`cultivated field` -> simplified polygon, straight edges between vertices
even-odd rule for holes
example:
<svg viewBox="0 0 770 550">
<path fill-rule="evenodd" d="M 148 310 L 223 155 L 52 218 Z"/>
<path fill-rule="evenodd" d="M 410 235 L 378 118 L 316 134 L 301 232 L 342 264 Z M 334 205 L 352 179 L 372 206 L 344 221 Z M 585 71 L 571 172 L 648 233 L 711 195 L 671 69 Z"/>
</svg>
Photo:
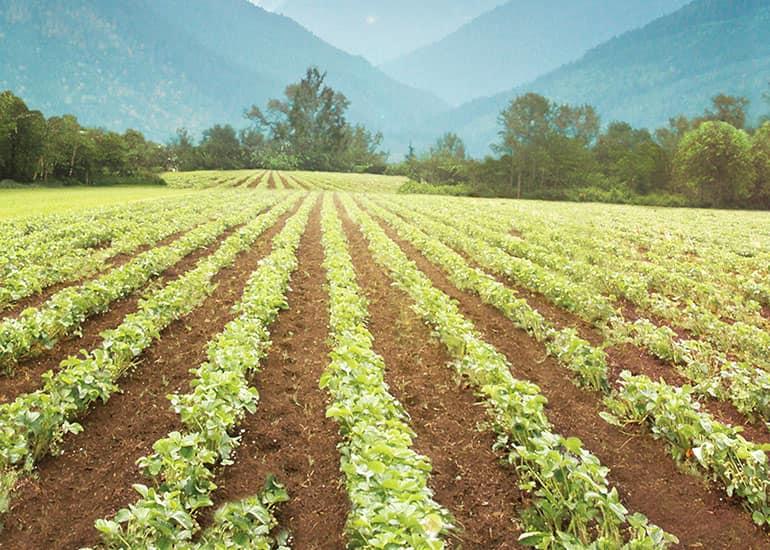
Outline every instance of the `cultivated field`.
<svg viewBox="0 0 770 550">
<path fill-rule="evenodd" d="M 110 198 L 109 190 L 95 190 L 103 200 L 85 195 L 62 201 L 60 210 L 14 207 L 14 216 L 0 221 L 0 505 L 4 511 L 0 548 L 463 548 L 770 548 L 770 502 L 770 216 L 766 214 L 398 195 L 403 178 L 299 172 L 247 171 L 166 174 L 174 188 Z"/>
</svg>

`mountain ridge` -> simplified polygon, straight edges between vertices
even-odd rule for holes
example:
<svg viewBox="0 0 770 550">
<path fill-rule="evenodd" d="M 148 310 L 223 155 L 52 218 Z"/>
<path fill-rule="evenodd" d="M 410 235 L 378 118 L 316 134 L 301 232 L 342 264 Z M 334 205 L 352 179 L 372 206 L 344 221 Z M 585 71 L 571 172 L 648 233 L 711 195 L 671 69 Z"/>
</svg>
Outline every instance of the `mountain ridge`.
<svg viewBox="0 0 770 550">
<path fill-rule="evenodd" d="M 546 0 L 536 3 L 509 1 L 481 15 L 440 40 L 381 66 L 384 71 L 400 81 L 432 92 L 451 104 L 460 104 L 478 97 L 490 95 L 530 81 L 577 58 L 591 48 L 618 34 L 643 25 L 682 6 L 689 0 L 633 0 L 622 2 L 614 0 Z M 528 52 L 523 56 L 515 55 L 516 52 Z"/>
<path fill-rule="evenodd" d="M 170 137 L 177 127 L 185 126 L 197 133 L 213 123 L 231 123 L 243 126 L 242 113 L 251 103 L 262 104 L 269 98 L 281 96 L 286 85 L 299 79 L 310 64 L 329 72 L 328 81 L 351 99 L 350 119 L 395 135 L 404 125 L 413 125 L 426 113 L 437 113 L 444 107 L 438 98 L 395 81 L 364 60 L 326 44 L 289 18 L 268 12 L 244 0 L 164 0 L 157 2 L 138 0 L 130 5 L 104 0 L 0 0 L 0 47 L 5 53 L 0 58 L 0 88 L 7 88 L 24 97 L 30 105 L 49 114 L 74 113 L 86 124 L 118 129 L 137 128 L 158 141 Z"/>
<path fill-rule="evenodd" d="M 477 154 L 489 153 L 489 146 L 496 138 L 498 113 L 517 95 L 531 91 L 542 94 L 557 102 L 572 103 L 589 103 L 597 107 L 604 124 L 620 119 L 639 127 L 655 128 L 666 124 L 669 118 L 681 114 L 692 116 L 702 113 L 714 95 L 721 93 L 747 96 L 752 102 L 750 116 L 754 119 L 763 112 L 761 96 L 770 78 L 770 45 L 765 37 L 770 35 L 770 0 L 697 0 L 670 14 L 654 21 L 642 28 L 625 33 L 589 50 L 584 56 L 526 84 L 483 98 L 478 98 L 433 118 L 429 125 L 458 132 L 467 142 L 470 150 Z"/>
</svg>

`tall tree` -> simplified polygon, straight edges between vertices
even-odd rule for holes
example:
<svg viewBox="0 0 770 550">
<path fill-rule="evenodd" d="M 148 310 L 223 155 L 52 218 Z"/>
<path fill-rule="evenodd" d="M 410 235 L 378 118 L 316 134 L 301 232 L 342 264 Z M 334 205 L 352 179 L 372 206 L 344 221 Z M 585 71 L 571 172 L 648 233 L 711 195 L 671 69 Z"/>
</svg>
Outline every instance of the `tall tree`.
<svg viewBox="0 0 770 550">
<path fill-rule="evenodd" d="M 702 204 L 713 206 L 738 206 L 751 196 L 755 173 L 751 155 L 751 144 L 748 134 L 723 121 L 706 121 L 682 139 L 674 160 L 675 179 L 681 190 Z"/>
<path fill-rule="evenodd" d="M 662 147 L 655 142 L 648 130 L 644 129 L 638 130 L 623 122 L 615 122 L 610 124 L 605 133 L 600 136 L 594 149 L 595 154 L 602 171 L 605 175 L 619 183 L 627 185 L 639 194 L 645 194 L 657 189 L 664 187 L 668 179 L 668 163 L 666 154 Z"/>
<path fill-rule="evenodd" d="M 532 185 L 554 188 L 560 185 L 573 185 L 593 169 L 593 160 L 587 147 L 595 141 L 600 127 L 599 117 L 594 108 L 589 105 L 576 106 L 558 105 L 538 94 L 528 93 L 514 99 L 498 118 L 500 141 L 493 146 L 493 150 L 509 158 L 509 185 L 513 188 L 516 177 L 516 196 L 521 198 L 523 191 L 523 181 L 525 176 Z"/>
<path fill-rule="evenodd" d="M 492 146 L 494 151 L 510 157 L 510 166 L 509 181 L 512 188 L 515 175 L 517 177 L 516 194 L 519 199 L 522 194 L 523 171 L 528 164 L 535 171 L 537 145 L 543 142 L 550 128 L 552 112 L 552 103 L 540 94 L 529 93 L 514 99 L 508 107 L 499 114 L 498 121 L 501 128 L 498 133 L 501 142 Z"/>
<path fill-rule="evenodd" d="M 327 170 L 337 168 L 340 157 L 347 147 L 350 134 L 345 116 L 350 103 L 346 97 L 325 84 L 326 73 L 321 73 L 317 67 L 310 67 L 300 82 L 287 86 L 285 93 L 285 100 L 274 99 L 269 101 L 266 115 L 255 105 L 247 112 L 247 117 L 270 131 L 273 140 L 278 143 L 280 151 L 291 150 L 299 159 L 301 166 L 310 169 Z"/>
<path fill-rule="evenodd" d="M 200 146 L 200 150 L 203 161 L 205 167 L 211 169 L 237 169 L 243 167 L 243 163 L 241 145 L 236 130 L 230 125 L 216 125 L 204 131 Z"/>
<path fill-rule="evenodd" d="M 43 149 L 45 138 L 45 119 L 39 111 L 31 111 L 21 98 L 17 97 L 9 91 L 0 93 L 0 178 L 16 179 L 20 181 L 28 181 L 34 178 Z"/>
</svg>

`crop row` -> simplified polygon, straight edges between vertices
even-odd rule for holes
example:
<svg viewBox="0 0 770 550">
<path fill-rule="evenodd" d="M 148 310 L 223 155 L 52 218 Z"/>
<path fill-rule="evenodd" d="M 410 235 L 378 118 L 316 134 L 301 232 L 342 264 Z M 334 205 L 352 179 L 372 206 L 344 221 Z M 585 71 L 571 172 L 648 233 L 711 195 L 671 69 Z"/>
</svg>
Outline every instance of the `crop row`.
<svg viewBox="0 0 770 550">
<path fill-rule="evenodd" d="M 135 487 L 141 498 L 129 507 L 120 510 L 113 520 L 99 520 L 96 524 L 106 545 L 111 548 L 178 547 L 189 542 L 199 529 L 195 517 L 199 510 L 212 505 L 210 496 L 215 488 L 213 467 L 218 464 L 225 466 L 232 463 L 232 456 L 241 439 L 232 433 L 247 413 L 254 413 L 258 404 L 258 393 L 250 384 L 250 378 L 258 372 L 271 344 L 269 329 L 281 310 L 287 306 L 286 297 L 291 276 L 298 266 L 296 252 L 314 202 L 308 199 L 274 239 L 272 252 L 260 262 L 260 266 L 250 277 L 236 310 L 239 316 L 226 325 L 225 329 L 208 344 L 208 361 L 192 371 L 196 377 L 191 384 L 192 391 L 183 395 L 174 394 L 169 397 L 173 408 L 186 429 L 185 433 L 173 432 L 153 444 L 154 453 L 139 460 L 138 464 L 145 475 L 153 481 L 152 488 L 141 484 Z M 270 542 L 272 515 L 268 515 L 271 521 L 264 523 L 259 515 L 239 527 L 252 545 L 263 536 Z"/>
<path fill-rule="evenodd" d="M 665 438 L 671 446 L 674 457 L 680 460 L 695 460 L 698 467 L 705 473 L 723 484 L 728 494 L 740 496 L 758 524 L 766 523 L 768 519 L 768 491 L 770 487 L 770 470 L 765 452 L 769 448 L 745 440 L 736 429 L 716 421 L 690 398 L 691 388 L 675 388 L 660 382 L 654 382 L 645 376 L 632 377 L 627 371 L 621 375 L 620 390 L 612 393 L 606 381 L 606 359 L 602 350 L 578 339 L 562 348 L 567 352 L 562 355 L 546 339 L 546 349 L 574 372 L 582 382 L 606 392 L 608 406 L 627 422 L 649 423 L 654 435 Z M 428 259 L 441 267 L 459 288 L 472 290 L 536 337 L 549 333 L 539 324 L 531 324 L 535 320 L 539 321 L 539 314 L 527 310 L 528 306 L 520 303 L 511 290 L 504 287 L 482 272 L 471 269 L 457 253 L 416 229 L 390 215 L 385 218 L 423 253 Z M 657 399 L 660 394 L 685 396 L 679 399 Z M 713 452 L 693 453 L 699 448 L 711 448 Z M 652 410 L 653 406 L 658 408 L 658 415 L 643 414 Z M 517 310 L 525 314 L 510 315 Z M 580 349 L 579 355 L 569 352 Z M 672 418 L 680 421 L 668 423 Z"/>
<path fill-rule="evenodd" d="M 27 244 L 16 250 L 5 247 L 0 260 L 0 307 L 4 306 L 31 295 L 53 284 L 75 280 L 105 268 L 109 260 L 121 254 L 130 254 L 142 246 L 152 245 L 174 233 L 188 229 L 202 222 L 226 205 L 227 201 L 220 198 L 209 197 L 195 205 L 173 204 L 160 209 L 152 204 L 130 207 L 108 219 L 94 219 L 90 216 L 85 216 L 68 224 L 74 232 L 72 237 L 52 240 L 36 234 Z M 110 246 L 94 249 L 105 244 Z"/>
<path fill-rule="evenodd" d="M 770 419 L 766 389 L 770 386 L 770 377 L 767 372 L 752 366 L 748 363 L 729 360 L 705 341 L 681 340 L 671 328 L 657 326 L 645 319 L 629 322 L 612 309 L 612 304 L 598 292 L 587 286 L 574 283 L 569 279 L 526 259 L 514 255 L 526 249 L 528 243 L 506 235 L 496 235 L 491 231 L 481 229 L 459 214 L 453 218 L 456 229 L 403 206 L 388 203 L 389 207 L 426 230 L 438 239 L 461 250 L 483 267 L 508 278 L 523 287 L 539 292 L 549 300 L 584 319 L 591 321 L 606 334 L 606 343 L 631 341 L 661 359 L 671 362 L 678 372 L 696 384 L 696 389 L 702 394 L 730 401 L 751 419 L 758 415 Z"/>
<path fill-rule="evenodd" d="M 730 258 L 740 257 L 730 247 L 704 245 L 703 251 L 692 247 L 693 237 L 666 235 L 634 242 L 633 233 L 626 224 L 616 228 L 609 234 L 594 230 L 584 236 L 576 237 L 572 228 L 538 223 L 529 225 L 526 251 L 532 251 L 532 245 L 540 245 L 544 253 L 538 263 L 582 280 L 588 280 L 609 292 L 615 292 L 649 311 L 699 333 L 707 329 L 712 318 L 729 318 L 748 325 L 767 326 L 760 312 L 760 304 L 753 291 L 739 292 L 742 286 L 760 289 L 767 279 L 750 280 L 751 269 L 738 267 Z M 684 250 L 670 258 L 666 251 L 672 244 L 681 243 Z M 482 224 L 494 223 L 496 217 L 491 213 L 483 219 Z M 520 214 L 515 218 L 517 227 L 528 226 Z M 708 260 L 696 262 L 692 253 L 703 255 Z M 684 302 L 687 306 L 686 310 L 680 313 L 678 304 Z M 628 245 L 645 248 L 643 254 Z M 717 326 L 722 332 L 725 326 Z"/>
<path fill-rule="evenodd" d="M 8 373 L 20 360 L 52 347 L 63 337 L 77 332 L 84 321 L 95 314 L 108 310 L 113 302 L 130 294 L 195 250 L 209 245 L 228 229 L 243 224 L 258 212 L 275 203 L 276 197 L 250 201 L 245 207 L 239 207 L 235 212 L 196 228 L 168 245 L 152 249 L 141 254 L 129 262 L 79 286 L 69 287 L 57 292 L 38 308 L 29 308 L 15 318 L 8 318 L 0 323 L 0 367 Z"/>
<path fill-rule="evenodd" d="M 331 393 L 332 402 L 326 413 L 339 424 L 343 440 L 339 447 L 341 454 L 341 469 L 344 474 L 351 507 L 347 522 L 350 547 L 438 549 L 445 547 L 443 536 L 453 527 L 448 512 L 435 502 L 428 484 L 431 468 L 429 460 L 412 449 L 413 432 L 407 422 L 407 416 L 401 404 L 389 392 L 384 380 L 385 362 L 372 348 L 373 337 L 366 327 L 368 315 L 367 303 L 358 284 L 344 233 L 330 196 L 325 195 L 322 216 L 324 261 L 329 289 L 330 330 L 332 347 L 330 363 L 322 376 L 320 385 Z"/>
<path fill-rule="evenodd" d="M 63 361 L 58 372 L 48 372 L 43 377 L 44 383 L 42 388 L 34 392 L 21 395 L 11 402 L 0 405 L 0 464 L 3 488 L 8 488 L 20 471 L 30 471 L 38 460 L 54 448 L 65 434 L 83 430 L 76 420 L 97 400 L 105 401 L 118 390 L 117 381 L 132 364 L 133 360 L 161 336 L 161 331 L 199 306 L 214 291 L 213 279 L 220 270 L 233 263 L 238 255 L 250 248 L 263 232 L 275 224 L 296 200 L 287 200 L 247 224 L 224 241 L 214 253 L 200 260 L 196 267 L 142 300 L 137 311 L 128 315 L 118 327 L 102 333 L 103 341 L 99 347 L 80 357 L 71 357 Z"/>
<path fill-rule="evenodd" d="M 396 285 L 412 298 L 415 311 L 430 324 L 455 360 L 454 368 L 471 382 L 486 405 L 493 427 L 498 435 L 497 449 L 505 452 L 507 460 L 517 468 L 521 488 L 532 496 L 531 506 L 520 515 L 527 531 L 520 537 L 523 543 L 544 548 L 556 546 L 579 547 L 592 544 L 597 548 L 662 548 L 676 540 L 638 514 L 629 514 L 620 501 L 617 491 L 609 486 L 606 468 L 575 438 L 566 438 L 554 433 L 545 413 L 546 400 L 536 385 L 513 378 L 507 359 L 481 338 L 472 323 L 464 318 L 451 298 L 434 287 L 430 281 L 369 216 L 346 197 L 345 206 L 364 231 L 376 262 L 388 270 Z"/>
</svg>

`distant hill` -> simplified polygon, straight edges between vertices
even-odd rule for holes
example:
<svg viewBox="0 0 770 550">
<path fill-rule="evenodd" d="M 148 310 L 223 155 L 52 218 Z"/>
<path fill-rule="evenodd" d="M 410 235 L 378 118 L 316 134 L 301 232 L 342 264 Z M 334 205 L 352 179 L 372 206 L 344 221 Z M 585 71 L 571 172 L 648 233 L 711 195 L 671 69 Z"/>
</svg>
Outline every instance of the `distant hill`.
<svg viewBox="0 0 770 550">
<path fill-rule="evenodd" d="M 506 0 L 384 0 L 284 0 L 279 2 L 271 2 L 275 10 L 288 16 L 297 21 L 326 41 L 350 53 L 362 55 L 376 64 L 392 59 L 440 39 L 470 20 L 504 2 Z M 256 1 L 267 5 L 268 0 Z"/>
<path fill-rule="evenodd" d="M 422 89 L 429 90 L 452 104 L 458 104 L 482 96 L 487 96 L 527 82 L 578 58 L 589 49 L 621 33 L 641 26 L 684 5 L 688 0 L 543 0 L 536 2 L 525 0 L 510 0 L 503 5 L 478 17 L 439 41 L 382 65 L 383 70 L 398 80 Z"/>
<path fill-rule="evenodd" d="M 528 84 L 491 97 L 475 100 L 436 118 L 429 126 L 437 133 L 451 128 L 460 133 L 475 154 L 489 153 L 489 144 L 496 139 L 498 114 L 514 96 L 533 90 L 559 102 L 590 103 L 597 107 L 605 123 L 615 120 L 625 120 L 637 126 L 654 128 L 665 124 L 669 118 L 677 114 L 692 116 L 703 112 L 714 95 L 721 92 L 747 96 L 752 102 L 751 116 L 755 117 L 770 110 L 762 101 L 762 92 L 767 90 L 770 74 L 770 0 L 697 0 L 674 13 L 659 19 L 644 27 L 611 40 L 592 50 L 578 61 L 560 68 Z"/>
<path fill-rule="evenodd" d="M 349 55 L 323 42 L 295 22 L 283 16 L 272 14 L 243 0 L 133 0 L 129 2 L 110 0 L 0 0 L 0 89 L 10 89 L 47 114 L 74 113 L 84 123 L 120 130 L 130 127 L 140 129 L 154 139 L 165 140 L 181 125 L 197 132 L 217 121 L 241 124 L 243 108 L 280 95 L 287 84 L 298 80 L 311 63 L 329 72 L 329 82 L 350 97 L 351 119 L 395 135 L 406 125 L 415 125 L 418 118 L 445 108 L 439 99 L 398 83 L 361 58 Z"/>
</svg>

